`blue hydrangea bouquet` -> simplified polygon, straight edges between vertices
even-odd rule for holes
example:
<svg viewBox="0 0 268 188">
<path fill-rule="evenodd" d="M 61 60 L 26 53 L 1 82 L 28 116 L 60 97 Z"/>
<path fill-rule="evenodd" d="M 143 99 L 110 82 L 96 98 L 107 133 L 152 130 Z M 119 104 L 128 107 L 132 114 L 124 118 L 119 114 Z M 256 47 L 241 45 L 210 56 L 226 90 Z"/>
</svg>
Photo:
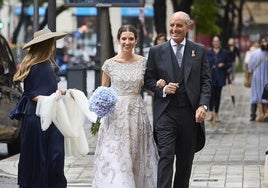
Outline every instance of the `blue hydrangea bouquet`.
<svg viewBox="0 0 268 188">
<path fill-rule="evenodd" d="M 92 134 L 95 135 L 96 135 L 99 129 L 100 123 L 100 119 L 106 116 L 112 115 L 113 114 L 115 110 L 115 106 L 117 101 L 117 97 L 115 91 L 110 87 L 100 86 L 95 90 L 89 99 L 89 109 L 94 112 L 95 112 L 98 117 L 96 122 L 92 125 L 91 130 Z"/>
</svg>

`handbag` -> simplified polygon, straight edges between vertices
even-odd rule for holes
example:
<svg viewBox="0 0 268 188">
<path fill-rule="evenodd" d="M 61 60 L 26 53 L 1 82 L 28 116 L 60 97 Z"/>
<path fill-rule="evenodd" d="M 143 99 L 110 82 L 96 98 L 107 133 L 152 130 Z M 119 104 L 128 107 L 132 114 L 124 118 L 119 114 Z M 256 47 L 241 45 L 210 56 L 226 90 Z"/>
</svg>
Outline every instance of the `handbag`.
<svg viewBox="0 0 268 188">
<path fill-rule="evenodd" d="M 244 74 L 244 86 L 248 88 L 252 87 L 251 86 L 252 79 L 253 77 L 253 73 L 256 69 L 257 67 L 261 65 L 261 63 L 263 63 L 267 57 L 268 55 L 267 55 L 261 59 L 257 64 L 255 67 L 253 72 L 251 72 L 245 71 Z"/>
<path fill-rule="evenodd" d="M 252 87 L 251 86 L 251 85 L 253 74 L 252 72 L 245 71 L 244 74 L 244 86 L 248 88 Z"/>
<path fill-rule="evenodd" d="M 268 100 L 268 82 L 264 87 L 262 95 L 262 99 Z"/>
</svg>

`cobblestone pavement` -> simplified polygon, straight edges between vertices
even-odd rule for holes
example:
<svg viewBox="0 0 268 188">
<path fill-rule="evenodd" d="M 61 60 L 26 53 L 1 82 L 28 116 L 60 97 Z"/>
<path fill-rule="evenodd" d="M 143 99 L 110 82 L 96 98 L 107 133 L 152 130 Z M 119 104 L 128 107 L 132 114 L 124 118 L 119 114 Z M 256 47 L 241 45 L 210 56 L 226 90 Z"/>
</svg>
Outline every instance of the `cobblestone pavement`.
<svg viewBox="0 0 268 188">
<path fill-rule="evenodd" d="M 243 74 L 237 74 L 233 86 L 236 101 L 235 106 L 232 104 L 231 97 L 228 90 L 228 86 L 224 87 L 222 95 L 222 99 L 220 111 L 221 123 L 210 122 L 206 122 L 206 129 L 207 135 L 205 148 L 196 154 L 193 166 L 190 184 L 190 188 L 200 188 L 205 187 L 216 188 L 220 187 L 233 188 L 264 188 L 268 186 L 265 181 L 268 181 L 268 175 L 264 174 L 265 162 L 265 153 L 267 149 L 268 139 L 268 123 L 258 123 L 249 121 L 249 115 L 250 107 L 249 103 L 250 89 L 243 87 Z M 74 157 L 66 157 L 65 166 L 65 172 L 69 188 L 84 187 L 91 187 L 91 181 L 93 169 L 93 158 L 96 141 L 96 137 L 90 134 L 90 125 L 86 122 L 85 127 L 90 147 L 90 155 Z M 17 174 L 17 166 L 19 154 L 0 161 L 0 181 L 4 178 L 10 178 L 11 185 L 7 186 L 0 184 L 0 188 L 10 188 L 17 187 L 15 181 Z M 151 98 L 146 95 L 145 100 L 147 103 L 149 116 L 152 121 L 151 102 Z"/>
</svg>

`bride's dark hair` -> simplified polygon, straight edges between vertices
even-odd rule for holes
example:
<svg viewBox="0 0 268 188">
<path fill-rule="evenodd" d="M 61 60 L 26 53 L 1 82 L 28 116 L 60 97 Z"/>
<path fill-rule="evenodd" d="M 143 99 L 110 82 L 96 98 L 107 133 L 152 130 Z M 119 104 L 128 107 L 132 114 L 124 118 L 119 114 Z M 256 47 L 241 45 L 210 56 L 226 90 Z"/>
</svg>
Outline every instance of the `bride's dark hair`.
<svg viewBox="0 0 268 188">
<path fill-rule="evenodd" d="M 138 34 L 137 29 L 132 25 L 122 25 L 119 29 L 117 35 L 117 39 L 119 40 L 121 36 L 122 33 L 128 31 L 133 33 L 136 40 L 138 36 Z"/>
</svg>

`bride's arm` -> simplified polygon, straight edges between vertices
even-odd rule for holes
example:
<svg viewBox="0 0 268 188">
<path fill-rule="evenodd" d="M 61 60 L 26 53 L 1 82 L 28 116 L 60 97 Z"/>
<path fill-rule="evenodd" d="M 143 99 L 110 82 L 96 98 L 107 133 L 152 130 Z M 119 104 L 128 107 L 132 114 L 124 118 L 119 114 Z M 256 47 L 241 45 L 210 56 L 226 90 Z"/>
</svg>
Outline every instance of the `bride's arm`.
<svg viewBox="0 0 268 188">
<path fill-rule="evenodd" d="M 108 87 L 110 86 L 110 78 L 104 71 L 102 74 L 102 84 L 100 85 Z"/>
</svg>

